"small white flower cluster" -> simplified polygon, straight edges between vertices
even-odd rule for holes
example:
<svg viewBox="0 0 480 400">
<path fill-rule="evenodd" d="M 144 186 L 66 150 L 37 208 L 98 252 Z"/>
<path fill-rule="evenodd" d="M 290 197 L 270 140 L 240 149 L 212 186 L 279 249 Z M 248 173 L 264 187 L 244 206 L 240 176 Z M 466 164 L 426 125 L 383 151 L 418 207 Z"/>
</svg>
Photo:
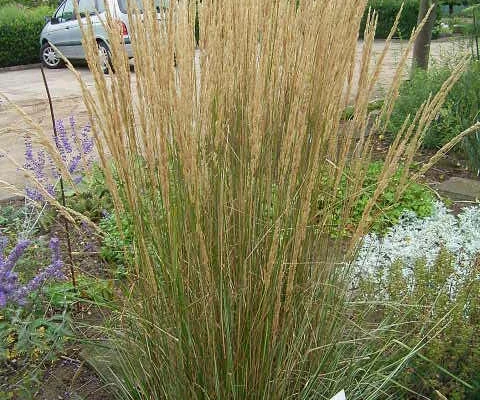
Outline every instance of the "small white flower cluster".
<svg viewBox="0 0 480 400">
<path fill-rule="evenodd" d="M 465 207 L 458 216 L 454 216 L 441 202 L 434 204 L 434 210 L 431 216 L 426 218 L 419 218 L 412 212 L 407 212 L 403 215 L 398 224 L 392 227 L 383 238 L 373 233 L 364 237 L 363 243 L 358 253 L 355 264 L 355 270 L 360 273 L 371 273 L 376 270 L 386 268 L 396 261 L 401 261 L 406 268 L 412 267 L 417 259 L 425 259 L 428 265 L 432 265 L 442 249 L 446 249 L 455 256 L 456 268 L 460 269 L 473 261 L 480 252 L 480 206 Z"/>
</svg>

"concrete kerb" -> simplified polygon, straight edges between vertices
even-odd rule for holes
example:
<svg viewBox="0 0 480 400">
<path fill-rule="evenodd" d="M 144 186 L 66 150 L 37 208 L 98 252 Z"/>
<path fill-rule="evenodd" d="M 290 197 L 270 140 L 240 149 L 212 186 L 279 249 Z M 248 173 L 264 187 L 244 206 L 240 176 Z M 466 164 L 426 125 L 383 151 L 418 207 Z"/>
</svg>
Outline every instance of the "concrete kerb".
<svg viewBox="0 0 480 400">
<path fill-rule="evenodd" d="M 24 196 L 16 195 L 11 195 L 7 196 L 0 196 L 0 208 L 4 206 L 5 206 L 9 205 L 13 203 L 17 203 L 25 200 L 25 197 Z"/>
<path fill-rule="evenodd" d="M 17 71 L 28 70 L 33 69 L 40 68 L 41 63 L 37 63 L 33 64 L 30 64 L 13 66 L 5 67 L 0 68 L 0 73 L 5 72 Z"/>
</svg>

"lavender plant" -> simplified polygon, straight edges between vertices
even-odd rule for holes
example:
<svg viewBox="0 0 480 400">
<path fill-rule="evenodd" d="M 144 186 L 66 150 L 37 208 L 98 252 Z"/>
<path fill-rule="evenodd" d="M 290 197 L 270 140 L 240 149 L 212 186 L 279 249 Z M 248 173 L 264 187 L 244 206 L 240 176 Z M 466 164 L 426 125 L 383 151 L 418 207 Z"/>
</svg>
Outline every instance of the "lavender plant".
<svg viewBox="0 0 480 400">
<path fill-rule="evenodd" d="M 56 195 L 56 184 L 60 182 L 61 204 L 66 207 L 65 192 L 65 182 L 70 182 L 75 186 L 81 182 L 93 163 L 93 157 L 94 141 L 90 134 L 90 125 L 86 125 L 78 133 L 75 118 L 71 115 L 68 122 L 69 130 L 63 120 L 56 120 L 52 136 L 57 154 L 53 155 L 48 153 L 42 149 L 34 150 L 32 141 L 30 137 L 25 137 L 25 161 L 24 168 L 32 173 L 35 179 L 35 187 L 27 186 L 25 190 L 27 199 L 36 202 L 46 202 L 45 192 L 55 199 Z M 65 229 L 67 246 L 72 283 L 76 286 L 69 225 L 65 220 Z M 52 113 L 52 123 L 54 118 Z"/>
<path fill-rule="evenodd" d="M 58 238 L 52 238 L 49 245 L 51 252 L 51 264 L 43 269 L 32 279 L 26 284 L 21 284 L 18 279 L 18 274 L 15 270 L 15 266 L 17 262 L 22 256 L 31 243 L 29 240 L 20 240 L 7 256 L 3 256 L 9 240 L 4 236 L 0 236 L 0 308 L 5 306 L 9 302 L 21 305 L 25 304 L 29 294 L 37 290 L 45 282 L 50 279 L 62 279 L 64 276 L 62 269 L 64 265 L 60 255 L 59 242 Z"/>
<path fill-rule="evenodd" d="M 73 116 L 69 116 L 69 131 L 67 129 L 63 120 L 57 120 L 55 124 L 56 126 L 57 135 L 52 135 L 57 149 L 66 169 L 70 175 L 74 184 L 79 184 L 82 180 L 87 171 L 91 167 L 94 158 L 93 154 L 94 142 L 90 134 L 90 125 L 85 125 L 78 133 L 76 121 Z M 57 164 L 53 161 L 52 157 L 43 150 L 34 149 L 31 137 L 25 136 L 25 161 L 24 168 L 32 173 L 37 181 L 47 193 L 55 197 L 55 183 L 60 177 L 60 170 Z M 43 193 L 38 187 L 26 186 L 26 195 L 30 200 L 42 202 L 45 200 Z"/>
</svg>

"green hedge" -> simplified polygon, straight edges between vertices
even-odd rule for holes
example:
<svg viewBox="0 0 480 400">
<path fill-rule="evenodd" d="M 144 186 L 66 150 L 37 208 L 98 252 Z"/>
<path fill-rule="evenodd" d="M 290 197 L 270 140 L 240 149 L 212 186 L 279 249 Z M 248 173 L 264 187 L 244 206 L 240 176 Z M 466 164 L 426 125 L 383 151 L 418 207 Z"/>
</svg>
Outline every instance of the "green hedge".
<svg viewBox="0 0 480 400">
<path fill-rule="evenodd" d="M 38 62 L 39 58 L 39 39 L 40 33 L 45 23 L 44 16 L 53 14 L 53 9 L 47 6 L 38 7 L 33 9 L 28 9 L 12 5 L 0 8 L 0 67 L 26 64 Z"/>
<path fill-rule="evenodd" d="M 398 28 L 395 37 L 406 39 L 410 38 L 411 34 L 417 23 L 419 7 L 419 0 L 369 0 L 368 7 L 372 9 L 377 11 L 379 16 L 376 33 L 376 38 L 386 38 L 389 34 L 401 6 L 402 2 L 404 2 L 404 6 Z M 363 36 L 368 12 L 368 8 L 362 21 L 360 33 L 360 36 Z M 440 11 L 437 14 L 437 21 L 440 17 Z"/>
<path fill-rule="evenodd" d="M 57 7 L 59 4 L 59 0 L 0 0 L 0 9 L 6 6 L 10 6 L 13 5 L 23 7 L 31 8 L 45 6 L 53 7 Z"/>
</svg>

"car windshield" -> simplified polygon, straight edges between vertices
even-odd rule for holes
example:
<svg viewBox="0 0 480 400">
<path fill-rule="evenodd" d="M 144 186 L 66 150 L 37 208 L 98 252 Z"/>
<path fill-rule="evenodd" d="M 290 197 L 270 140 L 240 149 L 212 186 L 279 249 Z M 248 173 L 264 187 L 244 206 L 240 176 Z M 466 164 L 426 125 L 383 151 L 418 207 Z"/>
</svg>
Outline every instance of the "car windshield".
<svg viewBox="0 0 480 400">
<path fill-rule="evenodd" d="M 128 7 L 128 1 L 133 1 L 141 12 L 144 8 L 143 3 L 150 0 L 118 0 L 119 7 L 120 9 L 123 13 L 127 13 Z M 169 0 L 154 0 L 154 5 L 158 12 L 162 9 L 163 9 L 167 8 L 169 4 Z"/>
</svg>

